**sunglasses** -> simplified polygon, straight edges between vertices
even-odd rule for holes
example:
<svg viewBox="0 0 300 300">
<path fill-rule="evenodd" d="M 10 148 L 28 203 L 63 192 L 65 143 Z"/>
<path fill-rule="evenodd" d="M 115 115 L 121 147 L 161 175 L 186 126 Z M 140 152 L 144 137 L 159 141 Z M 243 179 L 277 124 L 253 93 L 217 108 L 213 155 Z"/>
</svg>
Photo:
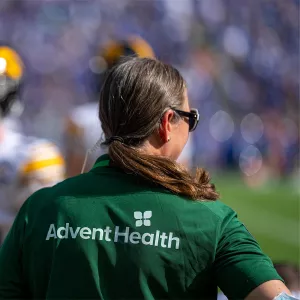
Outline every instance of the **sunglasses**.
<svg viewBox="0 0 300 300">
<path fill-rule="evenodd" d="M 191 109 L 191 111 L 189 112 L 179 110 L 175 109 L 173 109 L 177 114 L 183 117 L 187 117 L 189 121 L 188 123 L 189 125 L 189 132 L 191 132 L 195 130 L 196 129 L 199 122 L 199 113 L 197 109 Z"/>
</svg>

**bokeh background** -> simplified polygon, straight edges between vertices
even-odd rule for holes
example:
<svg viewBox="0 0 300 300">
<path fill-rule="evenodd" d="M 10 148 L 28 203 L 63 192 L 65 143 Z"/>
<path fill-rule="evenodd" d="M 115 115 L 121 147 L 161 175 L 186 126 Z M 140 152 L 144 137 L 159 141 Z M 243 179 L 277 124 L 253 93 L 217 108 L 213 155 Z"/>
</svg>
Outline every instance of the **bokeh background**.
<svg viewBox="0 0 300 300">
<path fill-rule="evenodd" d="M 21 97 L 26 109 L 21 116 L 22 128 L 26 133 L 51 139 L 61 147 L 63 143 L 63 129 L 66 116 L 74 106 L 91 101 L 95 96 L 92 84 L 92 73 L 97 71 L 95 65 L 100 47 L 111 39 L 122 39 L 134 34 L 142 37 L 149 42 L 158 58 L 177 67 L 183 74 L 188 84 L 191 106 L 198 108 L 201 115 L 201 124 L 192 136 L 192 166 L 208 167 L 225 203 L 231 205 L 273 261 L 287 261 L 298 263 L 300 251 L 299 244 L 300 235 L 299 210 L 300 183 L 299 166 L 299 0 L 293 0 L 86 0 L 79 1 L 59 0 L 0 0 L 0 40 L 8 42 L 21 53 L 26 65 L 25 81 Z"/>
</svg>

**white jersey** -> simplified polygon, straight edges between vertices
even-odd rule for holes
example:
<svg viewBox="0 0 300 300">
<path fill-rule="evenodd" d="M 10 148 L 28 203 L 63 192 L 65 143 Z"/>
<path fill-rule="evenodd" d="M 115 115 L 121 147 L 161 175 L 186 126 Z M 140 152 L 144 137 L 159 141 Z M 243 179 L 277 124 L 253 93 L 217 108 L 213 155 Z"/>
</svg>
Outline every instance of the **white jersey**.
<svg viewBox="0 0 300 300">
<path fill-rule="evenodd" d="M 79 174 L 83 165 L 85 157 L 87 151 L 95 146 L 95 145 L 103 135 L 101 125 L 98 116 L 98 107 L 97 103 L 88 103 L 75 107 L 67 118 L 65 131 L 64 144 L 65 157 L 67 158 L 67 176 L 74 176 Z M 97 147 L 96 151 L 89 154 L 85 171 L 86 171 L 91 167 L 98 156 L 107 152 L 107 148 Z"/>
<path fill-rule="evenodd" d="M 76 107 L 71 111 L 69 118 L 69 124 L 68 132 L 69 136 L 79 140 L 82 144 L 85 150 L 92 148 L 102 135 L 102 131 L 101 124 L 98 118 L 98 103 L 87 103 Z"/>
<path fill-rule="evenodd" d="M 6 124 L 2 123 L 0 127 L 0 228 L 1 236 L 0 241 L 3 240 L 12 224 L 17 212 L 23 203 L 32 193 L 41 188 L 47 186 L 51 186 L 64 179 L 64 174 L 65 170 L 64 161 L 57 147 L 48 141 L 31 137 L 27 137 L 16 131 Z"/>
<path fill-rule="evenodd" d="M 76 159 L 69 164 L 73 164 L 80 161 L 80 167 L 82 166 L 86 152 L 93 147 L 100 138 L 104 140 L 103 132 L 101 126 L 100 120 L 98 118 L 98 103 L 88 103 L 76 107 L 72 110 L 67 122 L 65 145 L 66 155 L 67 159 L 71 154 L 77 153 Z M 192 169 L 192 157 L 193 153 L 192 148 L 192 141 L 190 137 L 178 161 L 187 167 Z M 98 146 L 97 151 L 89 155 L 88 165 L 87 169 L 91 167 L 93 163 L 98 156 L 107 152 L 107 148 L 99 147 Z M 71 172 L 69 175 L 73 176 L 77 174 Z M 77 171 L 79 174 L 79 165 Z"/>
</svg>

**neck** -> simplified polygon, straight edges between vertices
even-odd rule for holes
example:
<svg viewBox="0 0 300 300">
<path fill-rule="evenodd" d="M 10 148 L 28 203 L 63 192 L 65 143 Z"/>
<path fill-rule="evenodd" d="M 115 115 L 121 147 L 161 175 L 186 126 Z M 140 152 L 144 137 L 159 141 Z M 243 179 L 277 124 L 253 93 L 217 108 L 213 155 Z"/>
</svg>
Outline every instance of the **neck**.
<svg viewBox="0 0 300 300">
<path fill-rule="evenodd" d="M 157 140 L 154 138 L 150 137 L 150 138 L 146 140 L 142 147 L 139 149 L 144 153 L 149 155 L 158 156 L 164 156 L 164 148 L 162 145 L 158 144 Z"/>
</svg>

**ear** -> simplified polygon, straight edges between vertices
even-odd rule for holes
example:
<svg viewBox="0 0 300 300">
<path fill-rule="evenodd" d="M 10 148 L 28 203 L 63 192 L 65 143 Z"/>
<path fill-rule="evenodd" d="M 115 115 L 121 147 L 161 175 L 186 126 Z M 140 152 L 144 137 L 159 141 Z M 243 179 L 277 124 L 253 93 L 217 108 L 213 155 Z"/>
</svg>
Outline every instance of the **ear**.
<svg viewBox="0 0 300 300">
<path fill-rule="evenodd" d="M 172 121 L 174 117 L 174 111 L 170 110 L 169 110 L 165 112 L 161 120 L 161 123 L 159 127 L 159 133 L 160 137 L 164 144 L 168 142 L 172 131 L 172 127 L 173 127 Z"/>
</svg>

